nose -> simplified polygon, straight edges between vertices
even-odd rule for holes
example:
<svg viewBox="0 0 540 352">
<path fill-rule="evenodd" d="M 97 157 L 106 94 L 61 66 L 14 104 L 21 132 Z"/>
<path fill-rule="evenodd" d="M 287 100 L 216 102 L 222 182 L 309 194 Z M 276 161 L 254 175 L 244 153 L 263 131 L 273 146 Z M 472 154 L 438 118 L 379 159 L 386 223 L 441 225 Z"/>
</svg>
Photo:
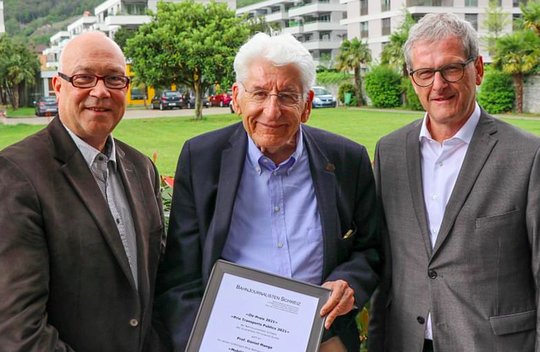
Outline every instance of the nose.
<svg viewBox="0 0 540 352">
<path fill-rule="evenodd" d="M 274 94 L 273 94 L 268 96 L 268 97 L 263 104 L 264 104 L 264 111 L 266 116 L 270 118 L 278 119 L 281 115 L 281 108 L 279 103 L 278 96 Z"/>
<path fill-rule="evenodd" d="M 100 98 L 108 97 L 110 96 L 110 92 L 108 88 L 105 85 L 104 81 L 101 78 L 99 81 L 98 79 L 96 86 L 94 86 L 91 90 L 90 95 Z"/>
<path fill-rule="evenodd" d="M 433 79 L 434 79 L 432 87 L 432 89 L 437 90 L 444 88 L 448 83 L 443 77 L 441 72 L 435 72 Z"/>
</svg>

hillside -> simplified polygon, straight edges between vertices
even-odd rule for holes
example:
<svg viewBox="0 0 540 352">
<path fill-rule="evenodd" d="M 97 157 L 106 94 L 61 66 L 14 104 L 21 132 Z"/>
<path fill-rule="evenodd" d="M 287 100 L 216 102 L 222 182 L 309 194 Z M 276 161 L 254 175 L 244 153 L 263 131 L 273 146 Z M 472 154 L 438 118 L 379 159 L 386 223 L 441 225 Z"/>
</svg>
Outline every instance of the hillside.
<svg viewBox="0 0 540 352">
<path fill-rule="evenodd" d="M 6 32 L 10 35 L 26 42 L 29 42 L 35 45 L 42 44 L 48 44 L 49 37 L 60 30 L 64 30 L 67 25 L 86 11 L 93 12 L 94 8 L 105 0 L 4 0 L 4 12 Z"/>
</svg>

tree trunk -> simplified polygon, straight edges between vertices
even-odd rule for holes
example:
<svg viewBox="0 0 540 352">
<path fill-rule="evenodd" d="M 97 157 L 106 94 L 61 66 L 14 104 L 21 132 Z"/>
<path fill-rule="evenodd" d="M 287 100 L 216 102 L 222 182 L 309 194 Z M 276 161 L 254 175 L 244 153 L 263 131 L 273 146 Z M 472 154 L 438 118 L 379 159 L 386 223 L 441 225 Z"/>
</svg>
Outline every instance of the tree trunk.
<svg viewBox="0 0 540 352">
<path fill-rule="evenodd" d="M 518 113 L 522 113 L 523 111 L 523 74 L 520 73 L 512 75 L 516 92 L 516 112 Z"/>
<path fill-rule="evenodd" d="M 202 96 L 201 81 L 200 76 L 196 70 L 193 75 L 193 86 L 195 97 L 195 120 L 201 120 L 202 118 Z"/>
<path fill-rule="evenodd" d="M 360 72 L 360 68 L 359 66 L 354 68 L 354 82 L 356 93 L 357 102 L 357 106 L 360 107 L 362 106 L 362 88 Z"/>
<path fill-rule="evenodd" d="M 14 110 L 17 110 L 19 107 L 19 85 L 15 85 L 12 87 L 11 96 L 11 103 Z"/>
</svg>

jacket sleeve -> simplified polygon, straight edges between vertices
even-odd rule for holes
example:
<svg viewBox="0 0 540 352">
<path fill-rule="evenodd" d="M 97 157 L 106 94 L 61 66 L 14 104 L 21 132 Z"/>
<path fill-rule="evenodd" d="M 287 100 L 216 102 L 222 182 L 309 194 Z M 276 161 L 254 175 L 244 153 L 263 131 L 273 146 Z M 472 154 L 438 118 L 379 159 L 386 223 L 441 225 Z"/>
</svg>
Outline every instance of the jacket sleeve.
<svg viewBox="0 0 540 352">
<path fill-rule="evenodd" d="M 190 145 L 188 141 L 182 149 L 179 159 L 174 184 L 174 188 L 165 255 L 164 259 L 160 265 L 157 278 L 155 309 L 165 328 L 165 332 L 169 335 L 175 351 L 184 351 L 201 301 L 204 290 L 201 270 L 202 266 L 201 241 L 195 202 L 192 185 Z"/>
<path fill-rule="evenodd" d="M 47 320 L 47 305 L 49 289 L 49 255 L 47 247 L 47 235 L 43 229 L 43 218 L 38 195 L 24 173 L 15 164 L 0 156 L 0 305 L 0 345 L 2 350 L 14 352 L 51 351 L 63 352 L 74 351 L 67 344 L 60 340 L 59 333 Z"/>
</svg>

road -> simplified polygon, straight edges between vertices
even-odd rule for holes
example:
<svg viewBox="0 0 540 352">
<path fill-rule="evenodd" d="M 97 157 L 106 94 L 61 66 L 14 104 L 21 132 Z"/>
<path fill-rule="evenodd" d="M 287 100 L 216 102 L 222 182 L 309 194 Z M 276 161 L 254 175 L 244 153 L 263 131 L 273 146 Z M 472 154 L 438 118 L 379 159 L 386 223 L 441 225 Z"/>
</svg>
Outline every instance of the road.
<svg viewBox="0 0 540 352">
<path fill-rule="evenodd" d="M 166 110 L 163 111 L 159 110 L 133 109 L 127 109 L 123 119 L 137 119 L 146 118 L 167 117 L 194 116 L 194 109 Z M 0 123 L 7 125 L 25 124 L 42 125 L 48 124 L 52 117 L 33 117 L 9 118 L 0 117 Z M 221 107 L 203 108 L 203 115 L 230 114 L 230 109 L 227 107 L 219 108 Z"/>
</svg>

